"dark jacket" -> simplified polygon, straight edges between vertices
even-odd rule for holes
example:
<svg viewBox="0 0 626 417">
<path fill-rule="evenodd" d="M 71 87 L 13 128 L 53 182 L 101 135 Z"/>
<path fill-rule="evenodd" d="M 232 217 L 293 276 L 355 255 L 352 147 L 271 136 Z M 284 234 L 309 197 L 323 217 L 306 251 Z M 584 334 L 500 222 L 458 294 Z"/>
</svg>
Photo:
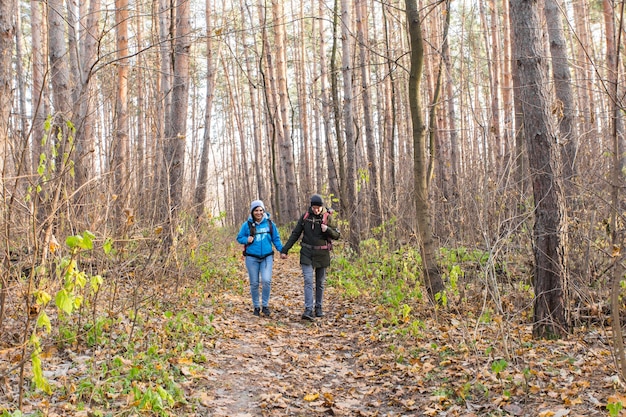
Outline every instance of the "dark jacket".
<svg viewBox="0 0 626 417">
<path fill-rule="evenodd" d="M 340 239 L 340 233 L 334 224 L 332 215 L 327 215 L 327 224 L 328 228 L 326 232 L 322 232 L 321 228 L 323 216 L 327 209 L 324 207 L 319 215 L 314 214 L 309 206 L 307 219 L 304 218 L 306 213 L 302 214 L 299 220 L 292 231 L 288 240 L 282 248 L 281 253 L 287 254 L 296 241 L 302 236 L 300 256 L 300 263 L 306 265 L 311 265 L 315 268 L 322 267 L 328 267 L 330 264 L 330 253 L 329 249 L 320 249 L 327 246 L 327 238 L 334 240 Z"/>
<path fill-rule="evenodd" d="M 266 212 L 261 222 L 255 225 L 254 241 L 246 247 L 246 255 L 262 259 L 273 254 L 273 245 L 280 252 L 283 248 L 279 234 L 279 233 L 274 223 L 269 221 L 270 217 L 269 213 Z M 249 216 L 248 221 L 244 222 L 241 227 L 236 240 L 243 245 L 247 245 L 247 241 L 250 234 L 250 229 L 249 222 L 252 222 L 252 216 Z M 270 233 L 270 226 L 272 230 Z"/>
</svg>

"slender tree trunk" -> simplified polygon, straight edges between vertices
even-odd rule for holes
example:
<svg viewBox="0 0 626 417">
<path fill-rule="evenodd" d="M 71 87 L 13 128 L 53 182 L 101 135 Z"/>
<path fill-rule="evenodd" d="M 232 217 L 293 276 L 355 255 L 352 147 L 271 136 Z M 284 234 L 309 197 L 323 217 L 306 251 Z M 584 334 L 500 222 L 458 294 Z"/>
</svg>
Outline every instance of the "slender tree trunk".
<svg viewBox="0 0 626 417">
<path fill-rule="evenodd" d="M 511 67 L 511 52 L 510 29 L 509 4 L 509 0 L 502 0 L 502 7 L 501 5 L 502 14 L 500 22 L 502 26 L 502 43 L 503 47 L 502 52 L 502 84 L 501 88 L 502 94 L 502 103 L 503 109 L 502 113 L 504 130 L 503 133 L 503 141 L 505 157 L 510 161 L 512 153 L 513 146 L 514 130 L 513 121 L 514 121 L 512 76 Z M 504 161 L 509 165 L 511 162 Z M 511 169 L 510 165 L 507 169 Z"/>
<path fill-rule="evenodd" d="M 624 7 L 622 2 L 619 11 L 619 27 L 615 29 L 615 17 L 611 2 L 604 0 L 603 5 L 606 28 L 608 73 L 608 89 L 610 101 L 609 107 L 611 116 L 609 124 L 611 131 L 613 158 L 612 162 L 611 213 L 610 227 L 611 231 L 611 243 L 613 248 L 619 248 L 623 251 L 624 240 L 620 225 L 620 219 L 622 215 L 623 205 L 620 193 L 624 183 L 624 146 L 622 118 L 621 113 L 624 107 L 619 85 L 620 79 L 619 71 L 622 67 L 619 56 L 620 48 L 615 45 L 621 45 L 622 27 Z M 624 257 L 620 252 L 613 266 L 613 270 L 611 294 L 611 302 L 613 341 L 618 367 L 622 378 L 626 378 L 626 361 L 622 328 L 623 328 L 620 311 L 621 304 L 619 296 L 624 272 L 623 261 Z"/>
<path fill-rule="evenodd" d="M 274 58 L 270 45 L 267 29 L 267 11 L 263 3 L 264 0 L 259 0 L 259 21 L 261 28 L 261 40 L 262 50 L 260 55 L 259 70 L 262 80 L 264 97 L 266 108 L 267 120 L 265 124 L 270 147 L 270 168 L 272 180 L 272 201 L 273 205 L 276 209 L 274 214 L 277 220 L 286 219 L 286 193 L 283 186 L 284 182 L 284 170 L 279 170 L 278 166 L 279 154 L 279 147 L 282 140 L 281 116 L 278 110 L 278 105 L 276 101 L 277 93 Z"/>
<path fill-rule="evenodd" d="M 347 204 L 341 206 L 346 208 L 345 213 L 350 223 L 350 231 L 348 240 L 351 247 L 356 253 L 359 253 L 359 244 L 361 235 L 360 222 L 362 215 L 357 209 L 359 207 L 358 196 L 356 188 L 356 169 L 357 161 L 356 138 L 354 127 L 354 122 L 352 74 L 351 31 L 350 25 L 351 19 L 350 14 L 351 4 L 350 0 L 341 0 L 342 54 L 343 92 L 343 116 L 346 144 L 346 175 L 345 179 L 347 195 L 344 197 Z"/>
<path fill-rule="evenodd" d="M 405 0 L 411 51 L 410 75 L 408 88 L 412 127 L 412 134 L 414 150 L 413 172 L 414 176 L 416 216 L 418 227 L 418 231 L 422 245 L 421 249 L 425 283 L 431 301 L 435 301 L 444 288 L 443 283 L 437 261 L 436 253 L 438 249 L 432 234 L 432 215 L 430 207 L 428 184 L 427 178 L 428 172 L 428 159 L 426 147 L 425 125 L 423 119 L 422 112 L 420 87 L 423 67 L 424 51 L 419 12 L 415 0 Z"/>
<path fill-rule="evenodd" d="M 48 52 L 50 63 L 49 79 L 51 84 L 54 112 L 53 123 L 48 134 L 49 140 L 47 144 L 47 158 L 52 159 L 56 153 L 56 172 L 62 171 L 68 161 L 63 157 L 69 153 L 70 136 L 73 132 L 67 124 L 72 120 L 71 105 L 70 74 L 66 41 L 66 19 L 61 13 L 63 9 L 61 0 L 49 0 L 47 14 L 48 22 Z M 59 219 L 52 213 L 56 213 L 61 200 L 67 193 L 65 185 L 66 177 L 59 177 L 54 189 L 48 187 L 49 194 L 46 203 L 46 224 L 41 228 L 44 232 L 40 247 L 42 251 L 42 260 L 46 261 L 49 248 L 49 243 L 58 225 Z"/>
<path fill-rule="evenodd" d="M 396 82 L 394 77 L 396 64 L 391 57 L 393 56 L 390 35 L 390 30 L 386 10 L 388 6 L 383 3 L 381 6 L 382 10 L 384 26 L 385 51 L 387 57 L 386 64 L 388 75 L 385 79 L 387 85 L 385 97 L 385 134 L 386 160 L 387 162 L 385 171 L 389 177 L 388 184 L 384 184 L 384 189 L 391 193 L 391 199 L 390 203 L 394 206 L 397 201 L 397 196 L 396 163 L 397 159 L 396 152 L 397 109 L 396 100 Z"/>
<path fill-rule="evenodd" d="M 203 216 L 205 207 L 204 203 L 207 197 L 208 166 L 209 162 L 209 152 L 211 145 L 211 126 L 215 84 L 217 72 L 214 63 L 213 46 L 213 33 L 212 0 L 205 0 L 205 20 L 207 29 L 206 44 L 207 50 L 206 55 L 207 73 L 207 82 L 205 103 L 204 131 L 203 136 L 199 171 L 194 198 L 194 202 L 197 217 Z M 255 130 L 260 130 L 255 126 L 259 126 L 254 122 Z"/>
<path fill-rule="evenodd" d="M 172 91 L 171 116 L 171 132 L 166 150 L 166 158 L 169 171 L 169 188 L 171 197 L 170 204 L 170 219 L 169 240 L 165 243 L 171 243 L 174 236 L 178 219 L 178 214 L 182 207 L 183 201 L 183 194 L 185 145 L 187 133 L 186 127 L 189 90 L 189 78 L 190 74 L 189 65 L 191 44 L 190 33 L 190 2 L 186 0 L 176 0 L 175 38 L 174 47 L 174 69 Z"/>
<path fill-rule="evenodd" d="M 72 103 L 77 103 L 79 99 L 80 89 L 74 87 L 80 84 L 80 70 L 82 62 L 80 63 L 78 39 L 80 35 L 80 17 L 79 6 L 75 0 L 65 0 L 66 9 L 67 13 L 65 18 L 67 26 L 67 49 L 69 56 L 69 66 Z M 84 1 L 80 3 L 85 4 L 88 2 Z"/>
<path fill-rule="evenodd" d="M 255 159 L 254 168 L 256 184 L 256 196 L 261 199 L 268 200 L 269 193 L 266 181 L 267 176 L 266 174 L 268 167 L 267 161 L 269 160 L 268 156 L 269 152 L 263 148 L 263 141 L 259 110 L 259 95 L 257 85 L 251 81 L 246 83 L 248 88 L 250 111 L 252 119 L 252 136 Z M 251 50 L 247 42 L 243 42 L 243 48 L 245 59 L 245 66 L 248 74 L 254 74 L 256 69 L 253 64 L 255 59 L 251 54 Z M 242 3 L 242 15 L 244 15 L 244 8 Z M 252 15 L 249 20 L 252 22 Z"/>
<path fill-rule="evenodd" d="M 430 107 L 429 122 L 429 133 L 430 137 L 429 141 L 430 153 L 427 175 L 427 184 L 430 189 L 432 186 L 432 179 L 434 175 L 435 165 L 442 166 L 446 164 L 443 159 L 440 135 L 441 128 L 438 124 L 438 115 L 437 111 L 439 106 L 442 89 L 444 70 L 445 66 L 443 56 L 442 56 L 439 66 L 437 70 L 437 74 L 433 88 L 432 99 Z M 441 50 L 446 50 L 447 36 L 450 16 L 449 1 L 446 1 L 446 9 L 442 35 L 443 41 Z M 445 195 L 444 175 L 442 174 L 440 177 L 442 191 Z"/>
<path fill-rule="evenodd" d="M 6 172 L 5 158 L 7 158 L 7 154 L 9 138 L 9 119 L 12 107 L 12 73 L 13 49 L 16 29 L 14 21 L 16 13 L 16 5 L 13 0 L 3 1 L 0 5 L 0 152 L 2 152 L 0 159 L 0 171 L 4 180 Z M 5 305 L 7 293 L 8 282 L 7 278 L 8 274 L 2 273 L 0 276 L 0 332 L 2 334 L 5 311 Z M 9 245 L 3 245 L 4 249 L 3 257 L 5 261 L 3 267 L 8 267 L 7 263 L 9 259 Z M 3 219 L 2 220 L 3 227 L 2 232 L 4 236 L 10 219 Z M 3 240 L 9 238 L 5 235 Z"/>
<path fill-rule="evenodd" d="M 157 204 L 157 218 L 162 223 L 167 222 L 170 214 L 171 200 L 171 191 L 168 187 L 170 182 L 169 175 L 171 168 L 166 152 L 171 140 L 172 123 L 171 119 L 172 115 L 171 109 L 172 97 L 171 87 L 172 83 L 172 44 L 173 35 L 171 26 L 173 13 L 172 0 L 158 0 L 159 10 L 159 49 L 160 59 L 159 96 L 157 100 L 157 139 L 155 165 L 154 170 L 159 173 L 157 180 L 157 188 L 159 195 L 159 204 Z"/>
<path fill-rule="evenodd" d="M 571 7 L 573 11 L 576 36 L 575 49 L 576 59 L 579 64 L 575 66 L 576 79 L 575 84 L 580 86 L 576 91 L 579 112 L 577 117 L 581 120 L 580 127 L 581 125 L 579 145 L 590 142 L 590 139 L 594 138 L 597 129 L 596 116 L 596 111 L 592 98 L 594 89 L 592 84 L 593 76 L 592 62 L 588 59 L 588 54 L 592 49 L 590 41 L 591 37 L 589 25 L 589 2 L 585 0 L 572 1 Z"/>
<path fill-rule="evenodd" d="M 13 62 L 15 39 L 15 33 L 16 5 L 14 0 L 4 0 L 0 6 L 0 151 L 2 156 L 0 158 L 0 172 L 5 173 L 6 168 L 5 164 L 9 154 L 9 121 L 12 108 L 13 94 L 12 84 L 13 76 L 12 66 Z"/>
<path fill-rule="evenodd" d="M 343 130 L 341 126 L 342 115 L 341 114 L 341 100 L 339 96 L 339 87 L 337 62 L 339 21 L 340 17 L 339 14 L 340 0 L 334 0 L 333 19 L 333 44 L 331 49 L 330 66 L 331 96 L 332 101 L 333 117 L 335 128 L 338 167 L 339 193 L 339 202 L 341 211 L 344 213 L 345 218 L 349 218 L 349 199 L 347 183 L 347 171 L 346 164 L 347 158 Z"/>
<path fill-rule="evenodd" d="M 450 51 L 447 30 L 443 32 L 446 34 L 442 48 L 442 57 L 446 70 L 447 75 L 444 80 L 445 86 L 445 98 L 449 131 L 450 150 L 449 171 L 448 175 L 452 183 L 452 190 L 448 196 L 451 206 L 456 206 L 456 200 L 459 194 L 459 188 L 458 177 L 460 173 L 459 164 L 460 152 L 456 120 L 456 101 L 454 82 L 450 74 L 452 74 L 452 66 L 450 58 Z M 446 8 L 449 12 L 450 0 L 448 0 Z M 455 215 L 453 222 L 457 223 Z M 449 17 L 446 24 L 449 25 Z"/>
<path fill-rule="evenodd" d="M 522 99 L 520 94 L 514 94 L 513 99 L 514 109 L 514 145 L 515 181 L 519 195 L 525 198 L 528 186 L 527 171 L 528 173 L 528 162 L 524 140 L 524 131 Z M 511 67 L 512 75 L 512 86 L 514 91 L 519 91 L 520 87 L 520 82 L 519 67 L 514 61 Z M 513 51 L 518 48 L 513 30 L 511 30 L 510 39 Z M 509 13 L 511 24 L 513 20 Z"/>
<path fill-rule="evenodd" d="M 276 54 L 276 74 L 278 101 L 281 119 L 281 127 L 282 137 L 279 143 L 280 149 L 281 166 L 284 173 L 286 199 L 284 208 L 286 207 L 285 213 L 288 219 L 296 219 L 298 215 L 298 201 L 300 201 L 297 189 L 297 180 L 292 141 L 291 134 L 291 116 L 288 91 L 287 75 L 285 22 L 283 4 L 281 0 L 272 0 L 272 8 L 274 36 L 274 43 Z"/>
<path fill-rule="evenodd" d="M 238 78 L 233 76 L 235 69 L 229 69 L 226 60 L 222 57 L 221 61 L 223 66 L 223 70 L 226 82 L 226 87 L 231 104 L 231 116 L 235 120 L 231 125 L 234 131 L 238 131 L 237 137 L 239 140 L 239 150 L 236 154 L 238 161 L 238 166 L 241 170 L 241 174 L 238 178 L 240 193 L 246 196 L 252 195 L 251 176 L 250 174 L 253 168 L 250 166 L 247 138 L 246 130 L 242 118 L 242 110 L 237 99 L 240 89 L 238 85 Z M 252 160 L 252 165 L 256 165 L 263 162 L 257 160 L 258 155 L 254 154 Z"/>
<path fill-rule="evenodd" d="M 100 38 L 99 25 L 101 0 L 90 0 L 89 5 L 89 11 L 84 19 L 80 18 L 84 25 L 84 38 L 80 45 L 80 70 L 77 75 L 79 79 L 75 97 L 75 121 L 77 128 L 75 142 L 76 146 L 75 171 L 75 183 L 77 190 L 75 201 L 80 205 L 85 203 L 82 197 L 82 188 L 88 180 L 93 168 L 91 154 L 93 150 L 94 125 L 95 119 L 93 112 L 93 99 L 92 95 L 94 90 L 92 81 L 93 67 L 97 61 L 97 49 Z"/>
<path fill-rule="evenodd" d="M 56 114 L 66 120 L 69 120 L 69 111 L 71 107 L 70 84 L 70 75 L 67 50 L 67 46 L 65 42 L 66 37 L 65 22 L 64 16 L 60 14 L 63 9 L 61 0 L 50 0 L 48 3 L 48 21 L 49 37 L 50 79 L 52 85 L 54 109 Z"/>
<path fill-rule="evenodd" d="M 149 123 L 145 117 L 150 113 L 146 111 L 146 102 L 151 102 L 144 97 L 146 89 L 144 70 L 145 64 L 150 61 L 141 54 L 137 57 L 138 64 L 135 70 L 136 74 L 135 94 L 137 98 L 137 108 L 136 112 L 137 128 L 135 143 L 136 148 L 134 162 L 131 166 L 134 166 L 134 184 L 130 191 L 136 193 L 137 202 L 144 202 L 146 198 L 153 194 L 146 189 L 145 182 L 147 178 L 152 172 L 146 166 L 147 157 L 146 134 L 146 127 Z M 139 49 L 143 43 L 144 19 L 137 13 L 135 17 L 136 29 L 136 47 Z M 142 204 L 135 204 L 137 210 Z"/>
<path fill-rule="evenodd" d="M 568 196 L 573 196 L 575 192 L 572 182 L 576 175 L 577 170 L 576 163 L 576 157 L 578 146 L 578 135 L 575 125 L 575 111 L 567 47 L 563 31 L 563 14 L 557 0 L 546 0 L 544 9 L 550 43 L 550 49 L 552 61 L 552 74 L 554 79 L 557 104 L 554 109 L 558 119 L 559 135 L 563 168 L 563 176 L 565 183 L 565 190 Z"/>
<path fill-rule="evenodd" d="M 31 172 L 36 172 L 42 150 L 42 140 L 44 136 L 44 126 L 46 111 L 46 104 L 45 95 L 43 87 L 44 83 L 44 76 L 46 65 L 46 58 L 44 52 L 47 48 L 44 42 L 45 34 L 44 23 L 44 6 L 39 0 L 32 0 L 30 5 L 31 27 L 32 64 L 32 83 L 33 117 L 32 124 L 33 128 L 32 133 L 32 161 Z M 40 197 L 37 193 L 35 197 L 35 206 L 40 208 Z"/>
<path fill-rule="evenodd" d="M 611 116 L 609 120 L 609 124 L 613 139 L 617 141 L 617 147 L 615 150 L 618 156 L 619 166 L 618 168 L 620 172 L 624 172 L 625 158 L 625 149 L 623 129 L 622 111 L 623 107 L 620 89 L 618 84 L 619 78 L 618 76 L 620 65 L 618 58 L 619 50 L 617 46 L 617 41 L 620 34 L 615 26 L 615 18 L 613 8 L 613 2 L 609 0 L 603 0 L 603 8 L 605 25 L 606 43 L 607 76 L 608 84 L 607 90 L 610 98 L 609 105 Z M 622 210 L 618 207 L 618 211 Z"/>
<path fill-rule="evenodd" d="M 304 17 L 304 10 L 305 6 L 304 1 L 297 2 L 298 14 L 298 28 L 299 34 L 294 41 L 294 50 L 297 57 L 294 67 L 296 82 L 296 88 L 298 96 L 297 100 L 299 108 L 298 115 L 300 136 L 298 134 L 300 141 L 299 152 L 302 156 L 299 168 L 299 173 L 301 193 L 308 197 L 312 194 L 321 191 L 314 188 L 315 177 L 321 173 L 314 168 L 314 161 L 322 157 L 322 153 L 314 149 L 311 132 L 309 118 L 310 107 L 309 100 L 309 84 L 307 81 L 306 70 L 307 62 L 305 53 L 306 49 L 305 42 L 306 34 L 305 25 L 307 21 Z"/>
<path fill-rule="evenodd" d="M 356 6 L 357 38 L 359 46 L 359 58 L 361 70 L 361 92 L 362 96 L 366 146 L 368 159 L 367 163 L 369 174 L 369 194 L 371 199 L 368 212 L 371 218 L 371 227 L 378 227 L 382 222 L 382 215 L 381 194 L 378 166 L 378 153 L 376 147 L 372 117 L 372 108 L 369 85 L 370 75 L 370 70 L 368 49 L 370 46 L 367 36 L 368 30 L 367 19 L 366 0 L 356 0 Z"/>
<path fill-rule="evenodd" d="M 550 118 L 550 100 L 548 86 L 548 69 L 537 0 L 511 0 L 512 29 L 516 40 L 514 58 L 519 69 L 520 89 L 516 90 L 520 95 L 524 120 L 524 130 L 529 159 L 535 206 L 535 221 L 533 235 L 535 261 L 534 276 L 534 287 L 535 291 L 533 335 L 539 338 L 563 337 L 568 331 L 566 258 L 565 253 L 566 226 L 564 204 L 559 175 L 559 156 L 555 134 Z"/>
<path fill-rule="evenodd" d="M 16 136 L 15 140 L 16 144 L 19 142 L 17 149 L 19 153 L 16 157 L 17 171 L 16 176 L 19 178 L 23 172 L 27 172 L 30 165 L 30 149 L 28 138 L 29 126 L 27 114 L 27 109 L 26 87 L 24 67 L 23 52 L 24 48 L 21 13 L 16 13 L 15 24 L 15 67 L 17 83 L 16 89 L 18 94 L 18 98 L 19 130 L 20 134 Z"/>
<path fill-rule="evenodd" d="M 328 73 L 328 63 L 326 57 L 326 48 L 324 26 L 324 19 L 318 19 L 318 28 L 320 36 L 319 54 L 320 60 L 320 77 L 321 82 L 322 114 L 323 126 L 325 141 L 325 152 L 329 192 L 335 198 L 340 196 L 339 175 L 337 164 L 337 159 L 334 151 L 335 147 L 332 140 L 333 134 L 331 118 L 331 100 L 332 100 L 328 84 L 329 77 L 335 77 Z M 323 11 L 324 7 L 323 2 L 319 2 L 319 10 L 320 16 L 323 15 Z"/>
<path fill-rule="evenodd" d="M 127 221 L 121 216 L 124 209 L 128 207 L 129 191 L 128 186 L 129 177 L 128 173 L 129 169 L 129 143 L 128 96 L 129 71 L 128 54 L 128 0 L 115 0 L 117 60 L 117 87 L 115 105 L 115 132 L 113 140 L 110 161 L 113 174 L 113 187 L 114 193 L 117 197 L 114 206 L 114 220 L 115 228 L 119 233 Z"/>
</svg>

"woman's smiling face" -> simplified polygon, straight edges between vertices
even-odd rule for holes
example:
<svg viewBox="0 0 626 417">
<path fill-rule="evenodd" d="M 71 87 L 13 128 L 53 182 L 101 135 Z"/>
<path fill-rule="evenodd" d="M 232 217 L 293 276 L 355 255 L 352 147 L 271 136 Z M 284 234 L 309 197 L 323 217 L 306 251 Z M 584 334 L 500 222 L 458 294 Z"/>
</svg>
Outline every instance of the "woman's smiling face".
<svg viewBox="0 0 626 417">
<path fill-rule="evenodd" d="M 253 210 L 253 216 L 254 220 L 258 221 L 262 219 L 264 214 L 264 210 L 262 207 L 258 207 Z"/>
</svg>

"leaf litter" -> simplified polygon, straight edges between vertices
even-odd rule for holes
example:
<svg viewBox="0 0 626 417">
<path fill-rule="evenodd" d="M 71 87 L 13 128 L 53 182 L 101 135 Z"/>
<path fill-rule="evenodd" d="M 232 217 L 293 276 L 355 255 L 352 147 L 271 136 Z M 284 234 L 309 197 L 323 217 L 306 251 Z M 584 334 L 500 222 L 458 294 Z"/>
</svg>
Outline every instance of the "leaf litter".
<svg viewBox="0 0 626 417">
<path fill-rule="evenodd" d="M 275 262 L 270 317 L 253 317 L 244 265 L 238 269 L 238 287 L 203 294 L 200 290 L 175 306 L 182 317 L 179 322 L 156 310 L 143 316 L 133 355 L 119 348 L 133 323 L 127 316 L 114 314 L 107 335 L 120 343 L 96 344 L 89 348 L 76 344 L 58 348 L 51 341 L 42 354 L 44 375 L 53 388 L 52 396 L 27 388 L 22 411 L 27 415 L 67 416 L 152 415 L 232 417 L 315 416 L 582 416 L 607 415 L 607 404 L 625 401 L 624 388 L 616 373 L 609 342 L 611 333 L 606 328 L 580 327 L 566 340 L 533 340 L 529 320 L 512 321 L 494 314 L 490 322 L 481 321 L 479 312 L 468 314 L 475 306 L 467 303 L 457 310 L 437 308 L 422 301 L 411 306 L 411 319 L 394 323 L 386 319 L 386 309 L 368 296 L 348 297 L 339 288 L 327 286 L 324 317 L 311 322 L 300 320 L 303 302 L 301 276 L 296 256 Z M 18 371 L 22 350 L 0 340 L 0 412 L 15 410 L 18 398 Z M 186 320 L 194 320 L 202 325 L 189 330 Z M 27 377 L 31 369 L 26 362 Z"/>
</svg>

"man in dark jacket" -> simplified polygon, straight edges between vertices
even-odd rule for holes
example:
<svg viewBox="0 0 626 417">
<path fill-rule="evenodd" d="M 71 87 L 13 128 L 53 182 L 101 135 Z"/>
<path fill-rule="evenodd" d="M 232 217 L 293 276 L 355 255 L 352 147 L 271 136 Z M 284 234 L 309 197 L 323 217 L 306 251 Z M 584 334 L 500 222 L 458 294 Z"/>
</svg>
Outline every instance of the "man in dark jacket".
<svg viewBox="0 0 626 417">
<path fill-rule="evenodd" d="M 281 250 L 281 258 L 285 259 L 289 251 L 298 239 L 302 236 L 300 256 L 300 260 L 304 281 L 304 303 L 305 309 L 301 319 L 310 320 L 324 315 L 322 307 L 326 276 L 326 269 L 330 264 L 330 258 L 331 240 L 336 240 L 340 238 L 340 232 L 333 224 L 329 210 L 323 206 L 322 196 L 315 194 L 310 198 L 310 208 L 302 215 L 292 231 L 290 237 Z M 313 278 L 315 274 L 315 292 L 313 292 Z"/>
</svg>

